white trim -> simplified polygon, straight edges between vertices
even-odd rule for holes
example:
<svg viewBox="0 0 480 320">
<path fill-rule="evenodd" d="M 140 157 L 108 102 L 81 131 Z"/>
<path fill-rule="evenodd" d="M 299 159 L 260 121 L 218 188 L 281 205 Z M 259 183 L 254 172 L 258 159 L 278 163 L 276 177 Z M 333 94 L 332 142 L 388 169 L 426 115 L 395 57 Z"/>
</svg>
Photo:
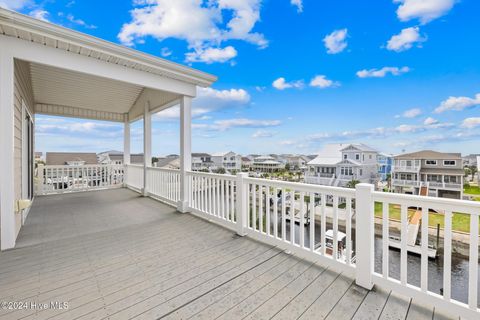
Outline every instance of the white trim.
<svg viewBox="0 0 480 320">
<path fill-rule="evenodd" d="M 0 224 L 1 232 L 0 249 L 3 250 L 14 248 L 16 239 L 15 228 L 14 197 L 15 199 L 14 184 L 14 60 L 7 47 L 0 50 L 0 144 L 1 148 L 0 157 L 0 216 L 1 214 Z"/>
<path fill-rule="evenodd" d="M 8 48 L 14 53 L 12 57 L 28 61 L 91 75 L 102 77 L 153 89 L 176 93 L 193 97 L 196 95 L 196 86 L 192 84 L 150 73 L 103 61 L 67 51 L 63 51 L 36 43 L 6 36 L 0 34 L 0 47 L 4 48 Z"/>
<path fill-rule="evenodd" d="M 22 119 L 21 123 L 22 127 L 22 139 L 21 162 L 21 185 L 22 199 L 27 199 L 28 197 L 28 151 L 28 146 L 27 142 L 29 138 L 27 135 L 26 118 L 28 114 L 33 130 L 34 119 L 28 109 L 25 103 L 24 99 L 21 99 L 22 111 Z M 22 210 L 22 226 L 23 226 L 28 215 L 30 207 Z M 33 164 L 33 158 L 32 161 Z"/>
</svg>

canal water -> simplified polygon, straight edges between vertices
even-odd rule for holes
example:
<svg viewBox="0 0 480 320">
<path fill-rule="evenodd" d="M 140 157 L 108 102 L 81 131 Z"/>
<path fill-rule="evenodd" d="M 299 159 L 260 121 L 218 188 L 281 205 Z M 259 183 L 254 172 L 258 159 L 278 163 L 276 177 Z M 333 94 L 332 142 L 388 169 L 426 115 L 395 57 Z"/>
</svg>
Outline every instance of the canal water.
<svg viewBox="0 0 480 320">
<path fill-rule="evenodd" d="M 468 299 L 469 265 L 469 260 L 459 255 L 453 255 L 451 263 L 451 297 L 456 300 L 467 303 Z M 428 290 L 435 293 L 440 294 L 443 287 L 443 255 L 439 254 L 437 258 L 428 260 Z M 420 287 L 421 265 L 420 255 L 408 254 L 407 263 L 407 282 L 412 285 Z M 389 276 L 400 281 L 400 251 L 395 249 L 389 249 Z M 382 274 L 382 236 L 375 236 L 375 271 Z M 315 243 L 319 243 L 321 226 L 319 221 L 315 221 Z M 295 239 L 295 243 L 299 245 L 300 225 L 296 223 L 294 229 Z M 304 226 L 305 240 L 305 246 L 309 247 L 309 225 Z M 287 219 L 286 228 L 286 240 L 290 239 L 290 225 Z M 355 249 L 355 230 L 352 230 L 352 245 L 354 251 Z M 332 224 L 326 223 L 326 230 L 332 229 Z M 478 296 L 480 300 L 480 272 L 479 273 L 479 291 Z M 281 235 L 280 221 L 278 228 L 279 237 Z M 345 232 L 345 228 L 339 227 L 339 231 Z M 272 235 L 273 233 L 273 222 L 272 224 Z M 480 301 L 478 303 L 480 307 Z"/>
</svg>

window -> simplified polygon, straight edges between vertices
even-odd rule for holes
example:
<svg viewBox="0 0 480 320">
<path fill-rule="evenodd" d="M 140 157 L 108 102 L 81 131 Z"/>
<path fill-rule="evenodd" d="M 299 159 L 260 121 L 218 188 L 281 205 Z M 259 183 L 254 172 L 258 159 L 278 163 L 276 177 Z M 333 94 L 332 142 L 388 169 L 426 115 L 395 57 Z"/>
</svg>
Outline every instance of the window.
<svg viewBox="0 0 480 320">
<path fill-rule="evenodd" d="M 437 160 L 426 160 L 426 164 L 429 165 L 437 165 Z"/>
<path fill-rule="evenodd" d="M 360 160 L 360 155 L 358 154 L 356 154 L 355 157 L 356 160 Z"/>
<path fill-rule="evenodd" d="M 347 154 L 344 154 L 343 159 L 347 160 L 345 159 L 347 159 Z"/>
<path fill-rule="evenodd" d="M 369 155 L 369 159 L 372 159 L 372 155 Z"/>
<path fill-rule="evenodd" d="M 363 171 L 361 168 L 359 171 L 359 175 L 362 176 L 363 175 Z"/>
<path fill-rule="evenodd" d="M 443 162 L 444 166 L 454 166 L 456 165 L 456 161 L 454 160 L 444 160 Z"/>
</svg>

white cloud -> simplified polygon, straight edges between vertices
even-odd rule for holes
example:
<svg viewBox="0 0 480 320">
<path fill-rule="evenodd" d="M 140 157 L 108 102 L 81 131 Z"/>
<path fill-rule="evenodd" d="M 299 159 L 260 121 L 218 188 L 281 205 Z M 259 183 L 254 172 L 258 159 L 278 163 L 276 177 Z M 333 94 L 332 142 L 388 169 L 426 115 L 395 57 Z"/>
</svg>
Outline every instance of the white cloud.
<svg viewBox="0 0 480 320">
<path fill-rule="evenodd" d="M 258 130 L 252 134 L 252 138 L 266 138 L 273 137 L 275 134 L 275 132 L 264 130 Z"/>
<path fill-rule="evenodd" d="M 417 108 L 414 108 L 407 110 L 402 113 L 403 114 L 397 115 L 396 114 L 395 118 L 414 118 L 418 116 L 422 113 L 421 109 Z"/>
<path fill-rule="evenodd" d="M 425 24 L 448 13 L 453 7 L 455 3 L 455 0 L 394 0 L 395 3 L 400 3 L 400 4 L 397 10 L 397 14 L 398 18 L 402 21 L 408 21 L 414 19 L 419 19 L 422 24 Z"/>
<path fill-rule="evenodd" d="M 348 34 L 348 30 L 346 28 L 344 29 L 336 30 L 334 31 L 323 39 L 324 44 L 327 49 L 327 53 L 332 54 L 336 54 L 341 52 L 346 48 L 348 44 L 346 40 Z"/>
<path fill-rule="evenodd" d="M 461 127 L 469 129 L 475 128 L 479 126 L 480 126 L 480 117 L 472 117 L 470 118 L 466 118 L 462 123 Z"/>
<path fill-rule="evenodd" d="M 400 33 L 396 35 L 393 35 L 387 43 L 387 49 L 393 51 L 399 52 L 407 50 L 413 47 L 416 43 L 417 47 L 421 47 L 421 44 L 427 40 L 426 37 L 420 35 L 420 31 L 418 27 L 411 27 L 402 29 Z"/>
<path fill-rule="evenodd" d="M 382 78 L 389 74 L 396 76 L 406 73 L 410 71 L 409 67 L 403 66 L 405 67 L 400 68 L 396 67 L 384 67 L 380 69 L 365 69 L 361 70 L 356 73 L 357 77 L 362 78 L 368 78 L 373 77 L 378 78 Z"/>
<path fill-rule="evenodd" d="M 474 107 L 480 105 L 480 93 L 477 93 L 474 98 L 466 97 L 463 96 L 457 97 L 450 96 L 447 100 L 442 101 L 440 105 L 434 110 L 434 113 L 441 113 L 447 111 L 453 110 L 457 111 L 461 111 L 465 109 Z"/>
<path fill-rule="evenodd" d="M 282 140 L 284 141 L 280 141 L 279 144 L 285 146 L 290 146 L 296 144 L 296 142 L 292 140 Z"/>
<path fill-rule="evenodd" d="M 161 41 L 168 38 L 175 38 L 185 40 L 193 51 L 187 54 L 187 60 L 194 61 L 214 61 L 210 58 L 205 57 L 201 54 L 210 55 L 216 53 L 209 48 L 216 48 L 221 57 L 219 61 L 226 59 L 225 54 L 231 58 L 234 52 L 233 46 L 218 50 L 222 42 L 229 40 L 242 40 L 256 45 L 260 48 L 268 47 L 268 42 L 261 33 L 253 32 L 253 28 L 260 19 L 260 6 L 261 0 L 213 0 L 209 1 L 195 0 L 179 0 L 175 1 L 165 0 L 138 0 L 134 3 L 138 6 L 131 11 L 131 21 L 124 24 L 118 35 L 119 40 L 124 44 L 131 46 L 149 36 Z"/>
<path fill-rule="evenodd" d="M 224 48 L 214 48 L 198 49 L 193 52 L 186 53 L 186 62 L 204 62 L 210 64 L 216 62 L 224 63 L 236 57 L 237 55 L 237 51 L 233 46 L 228 46 Z"/>
<path fill-rule="evenodd" d="M 267 88 L 264 86 L 257 86 L 255 87 L 256 91 L 261 92 L 262 92 Z"/>
<path fill-rule="evenodd" d="M 336 87 L 340 85 L 339 82 L 337 82 L 327 79 L 325 75 L 316 75 L 310 82 L 310 86 L 312 87 L 316 87 L 322 89 L 332 87 Z"/>
<path fill-rule="evenodd" d="M 439 121 L 431 117 L 427 117 L 424 121 L 424 125 L 428 126 L 437 124 L 438 122 Z"/>
<path fill-rule="evenodd" d="M 32 1 L 30 0 L 0 0 L 0 7 L 1 7 L 12 10 L 18 10 L 23 8 L 27 6 L 32 4 Z"/>
<path fill-rule="evenodd" d="M 41 9 L 35 9 L 29 13 L 29 15 L 39 20 L 45 21 L 48 22 L 49 20 L 48 21 L 49 12 L 45 10 Z"/>
<path fill-rule="evenodd" d="M 304 83 L 303 80 L 299 80 L 290 82 L 287 82 L 284 77 L 281 77 L 272 82 L 272 86 L 277 89 L 280 90 L 282 90 L 291 88 L 295 88 L 299 89 L 304 87 Z"/>
<path fill-rule="evenodd" d="M 67 14 L 65 17 L 67 20 L 74 24 L 78 25 L 87 29 L 95 29 L 98 27 L 94 25 L 86 23 L 84 20 L 76 18 L 71 14 Z M 60 12 L 57 14 L 61 17 L 65 16 L 63 12 Z"/>
<path fill-rule="evenodd" d="M 233 88 L 231 89 L 219 90 L 211 88 L 207 88 L 197 87 L 197 97 L 192 100 L 192 117 L 201 120 L 207 120 L 206 115 L 211 112 L 223 109 L 238 107 L 250 103 L 250 95 L 246 90 Z M 155 115 L 155 119 L 167 121 L 175 120 L 179 118 L 179 107 L 175 107 L 169 108 L 160 112 Z"/>
<path fill-rule="evenodd" d="M 162 57 L 167 57 L 172 55 L 173 53 L 168 47 L 164 47 L 162 48 L 160 54 L 161 52 Z"/>
<path fill-rule="evenodd" d="M 244 118 L 235 118 L 233 119 L 227 119 L 214 121 L 213 123 L 204 127 L 205 128 L 210 130 L 219 131 L 225 131 L 234 128 L 260 128 L 280 126 L 281 122 L 280 120 L 260 120 Z"/>
<path fill-rule="evenodd" d="M 291 4 L 297 8 L 297 12 L 299 13 L 303 12 L 303 0 L 291 0 Z"/>
</svg>

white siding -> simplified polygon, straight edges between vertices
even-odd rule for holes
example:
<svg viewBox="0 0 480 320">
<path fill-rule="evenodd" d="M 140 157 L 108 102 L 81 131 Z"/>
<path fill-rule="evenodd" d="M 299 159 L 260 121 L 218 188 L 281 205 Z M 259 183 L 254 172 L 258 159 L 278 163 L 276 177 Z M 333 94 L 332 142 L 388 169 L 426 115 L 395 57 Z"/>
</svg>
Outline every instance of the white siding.
<svg viewBox="0 0 480 320">
<path fill-rule="evenodd" d="M 28 63 L 20 60 L 15 60 L 14 69 L 14 101 L 15 115 L 14 119 L 15 123 L 14 142 L 14 178 L 15 200 L 21 199 L 22 195 L 21 190 L 22 192 L 22 99 L 29 110 L 33 114 L 34 99 Z M 21 215 L 16 214 L 16 232 L 17 236 L 21 226 Z"/>
</svg>

